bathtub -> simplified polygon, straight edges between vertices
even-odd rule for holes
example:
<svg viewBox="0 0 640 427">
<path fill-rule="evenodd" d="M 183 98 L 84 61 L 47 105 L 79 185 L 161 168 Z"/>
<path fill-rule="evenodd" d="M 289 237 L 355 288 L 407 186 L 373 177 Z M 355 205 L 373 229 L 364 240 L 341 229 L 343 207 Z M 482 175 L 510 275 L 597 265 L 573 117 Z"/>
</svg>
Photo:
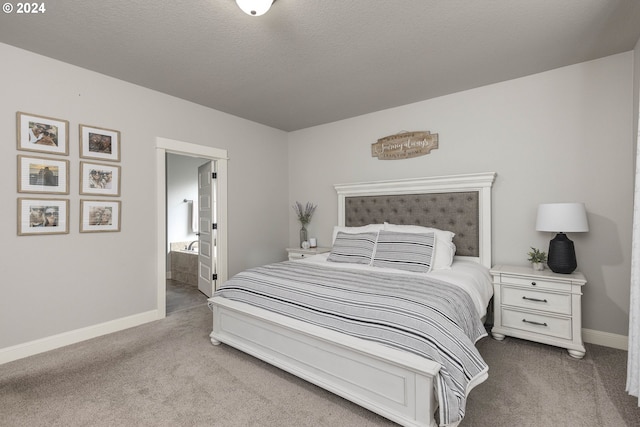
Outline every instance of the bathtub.
<svg viewBox="0 0 640 427">
<path fill-rule="evenodd" d="M 170 244 L 171 250 L 169 256 L 170 278 L 177 281 L 198 287 L 198 248 L 195 244 L 192 250 L 186 249 L 190 242 L 179 242 Z"/>
</svg>

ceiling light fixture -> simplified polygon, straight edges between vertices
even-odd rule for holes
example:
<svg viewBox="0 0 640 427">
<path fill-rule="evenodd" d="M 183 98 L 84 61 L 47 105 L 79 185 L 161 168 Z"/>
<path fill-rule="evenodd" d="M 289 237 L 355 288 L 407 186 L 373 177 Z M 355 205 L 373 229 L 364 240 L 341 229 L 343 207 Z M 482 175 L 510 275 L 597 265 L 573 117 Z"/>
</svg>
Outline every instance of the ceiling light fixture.
<svg viewBox="0 0 640 427">
<path fill-rule="evenodd" d="M 268 11 L 275 0 L 236 0 L 237 5 L 242 11 L 251 16 L 260 16 L 264 14 Z"/>
</svg>

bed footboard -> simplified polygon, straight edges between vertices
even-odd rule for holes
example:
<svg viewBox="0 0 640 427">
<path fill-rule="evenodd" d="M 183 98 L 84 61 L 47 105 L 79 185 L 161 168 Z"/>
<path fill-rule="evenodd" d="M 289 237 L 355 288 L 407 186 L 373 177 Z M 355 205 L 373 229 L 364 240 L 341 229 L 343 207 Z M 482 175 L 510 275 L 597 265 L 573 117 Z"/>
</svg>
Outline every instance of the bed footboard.
<svg viewBox="0 0 640 427">
<path fill-rule="evenodd" d="M 315 326 L 264 310 L 220 297 L 214 297 L 208 300 L 213 313 L 213 330 L 210 336 L 213 344 L 225 343 L 327 390 L 404 426 L 436 427 L 434 413 L 437 407 L 434 391 L 434 379 L 441 365 L 412 354 Z"/>
</svg>

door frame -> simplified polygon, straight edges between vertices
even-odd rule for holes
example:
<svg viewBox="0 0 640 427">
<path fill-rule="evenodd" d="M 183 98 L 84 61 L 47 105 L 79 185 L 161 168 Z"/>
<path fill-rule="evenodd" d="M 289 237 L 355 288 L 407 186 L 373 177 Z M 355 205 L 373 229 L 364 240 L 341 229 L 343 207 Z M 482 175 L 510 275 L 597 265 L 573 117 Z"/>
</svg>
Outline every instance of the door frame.
<svg viewBox="0 0 640 427">
<path fill-rule="evenodd" d="M 217 234 L 217 263 L 218 284 L 224 283 L 228 275 L 228 264 L 227 215 L 227 150 L 204 146 L 160 137 L 156 137 L 156 237 L 157 267 L 156 273 L 157 281 L 157 307 L 158 319 L 166 318 L 166 270 L 167 250 L 166 185 L 166 154 L 169 153 L 201 158 L 216 161 L 217 175 L 217 221 L 218 225 Z"/>
</svg>

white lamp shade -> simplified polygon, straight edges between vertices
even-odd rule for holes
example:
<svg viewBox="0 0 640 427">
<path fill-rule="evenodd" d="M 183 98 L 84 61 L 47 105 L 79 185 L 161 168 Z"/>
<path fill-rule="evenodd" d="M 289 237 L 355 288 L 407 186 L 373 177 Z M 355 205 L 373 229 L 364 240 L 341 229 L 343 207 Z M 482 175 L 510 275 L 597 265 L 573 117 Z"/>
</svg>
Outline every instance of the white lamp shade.
<svg viewBox="0 0 640 427">
<path fill-rule="evenodd" d="M 541 204 L 538 208 L 536 227 L 536 231 L 560 232 L 564 233 L 569 232 L 585 232 L 589 231 L 586 210 L 583 203 L 554 203 L 550 204 Z"/>
<path fill-rule="evenodd" d="M 254 16 L 260 16 L 266 13 L 270 8 L 274 0 L 236 0 L 238 7 L 244 12 L 249 15 Z"/>
</svg>

